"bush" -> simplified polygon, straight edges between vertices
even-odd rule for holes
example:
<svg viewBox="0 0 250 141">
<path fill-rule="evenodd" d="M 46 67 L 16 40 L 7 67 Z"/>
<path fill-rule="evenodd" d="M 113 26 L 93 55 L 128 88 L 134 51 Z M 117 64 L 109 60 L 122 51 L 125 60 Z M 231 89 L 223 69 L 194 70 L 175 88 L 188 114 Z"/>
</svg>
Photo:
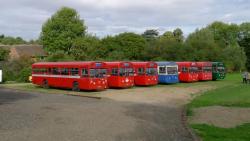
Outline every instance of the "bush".
<svg viewBox="0 0 250 141">
<path fill-rule="evenodd" d="M 31 67 L 27 67 L 27 68 L 22 69 L 18 76 L 18 77 L 17 81 L 20 82 L 29 82 L 29 76 L 33 75 L 32 74 L 32 68 Z"/>
<path fill-rule="evenodd" d="M 31 74 L 31 65 L 34 63 L 30 57 L 24 56 L 22 57 L 19 58 L 21 59 L 10 60 L 4 63 L 3 66 L 3 80 L 6 81 L 13 81 L 24 82 L 28 82 L 28 78 Z"/>
<path fill-rule="evenodd" d="M 50 62 L 67 61 L 74 61 L 74 58 L 72 56 L 68 55 L 61 51 L 59 51 L 57 52 L 53 54 L 52 54 L 45 59 Z"/>
</svg>

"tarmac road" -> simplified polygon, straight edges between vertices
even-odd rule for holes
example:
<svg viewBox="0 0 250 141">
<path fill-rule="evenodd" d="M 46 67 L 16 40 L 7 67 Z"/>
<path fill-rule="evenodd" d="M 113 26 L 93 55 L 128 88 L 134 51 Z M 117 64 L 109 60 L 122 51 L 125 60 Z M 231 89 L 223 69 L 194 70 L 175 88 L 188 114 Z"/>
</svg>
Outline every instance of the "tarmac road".
<svg viewBox="0 0 250 141">
<path fill-rule="evenodd" d="M 181 119 L 181 108 L 177 108 L 176 106 L 158 105 L 146 103 L 141 103 L 112 100 L 108 98 L 96 99 L 81 97 L 76 97 L 58 94 L 43 94 L 22 92 L 0 88 L 0 140 L 3 141 L 191 141 L 192 138 L 188 131 L 183 127 Z"/>
</svg>

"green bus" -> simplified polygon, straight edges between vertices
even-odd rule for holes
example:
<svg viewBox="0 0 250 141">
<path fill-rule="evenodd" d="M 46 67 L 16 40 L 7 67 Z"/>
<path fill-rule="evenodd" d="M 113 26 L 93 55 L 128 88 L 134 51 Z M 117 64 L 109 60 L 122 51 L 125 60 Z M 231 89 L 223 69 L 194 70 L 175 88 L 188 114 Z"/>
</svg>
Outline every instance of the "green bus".
<svg viewBox="0 0 250 141">
<path fill-rule="evenodd" d="M 224 63 L 220 62 L 212 62 L 212 79 L 215 80 L 220 79 L 224 79 L 226 75 Z"/>
</svg>

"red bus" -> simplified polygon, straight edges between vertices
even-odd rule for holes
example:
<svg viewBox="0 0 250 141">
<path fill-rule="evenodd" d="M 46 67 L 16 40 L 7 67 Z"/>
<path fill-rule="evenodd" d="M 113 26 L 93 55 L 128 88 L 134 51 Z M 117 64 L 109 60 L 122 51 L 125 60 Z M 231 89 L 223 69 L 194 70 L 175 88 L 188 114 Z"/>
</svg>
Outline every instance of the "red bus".
<svg viewBox="0 0 250 141">
<path fill-rule="evenodd" d="M 178 65 L 179 80 L 182 82 L 194 82 L 198 81 L 198 70 L 197 63 L 195 62 L 176 62 Z"/>
<path fill-rule="evenodd" d="M 208 80 L 212 80 L 212 63 L 210 62 L 197 62 L 198 70 L 198 79 L 202 81 Z"/>
<path fill-rule="evenodd" d="M 108 74 L 108 86 L 111 88 L 128 88 L 134 86 L 134 78 L 133 67 L 132 63 L 128 62 L 105 62 L 107 66 Z"/>
<path fill-rule="evenodd" d="M 36 63 L 32 65 L 32 80 L 33 84 L 36 84 L 44 87 L 45 88 L 53 87 L 58 88 L 72 89 L 73 91 L 88 90 L 102 90 L 108 87 L 107 83 L 107 79 L 105 75 L 107 70 L 106 69 L 106 64 L 102 62 L 39 62 L 41 63 Z"/>
<path fill-rule="evenodd" d="M 158 84 L 158 78 L 157 67 L 157 63 L 155 62 L 132 62 L 133 65 L 135 70 L 135 85 L 141 86 L 154 85 Z"/>
</svg>

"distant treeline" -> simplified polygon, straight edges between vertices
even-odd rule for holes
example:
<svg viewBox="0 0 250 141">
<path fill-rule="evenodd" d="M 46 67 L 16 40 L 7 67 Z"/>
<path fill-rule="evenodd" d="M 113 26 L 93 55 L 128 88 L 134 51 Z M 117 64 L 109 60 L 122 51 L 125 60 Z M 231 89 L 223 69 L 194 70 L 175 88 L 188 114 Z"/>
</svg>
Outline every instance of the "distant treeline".
<svg viewBox="0 0 250 141">
<path fill-rule="evenodd" d="M 225 63 L 229 71 L 237 71 L 243 69 L 247 66 L 250 70 L 250 23 L 243 23 L 239 25 L 235 24 L 229 24 L 216 21 L 203 28 L 198 29 L 184 38 L 182 30 L 179 27 L 172 31 L 166 31 L 164 34 L 160 35 L 158 31 L 153 29 L 146 30 L 143 34 L 140 35 L 135 33 L 122 33 L 115 36 L 110 36 L 100 39 L 94 36 L 90 35 L 86 32 L 87 27 L 85 25 L 83 20 L 81 20 L 79 15 L 75 9 L 64 7 L 57 11 L 54 15 L 45 22 L 42 29 L 40 40 L 46 50 L 49 54 L 48 61 L 83 60 L 135 60 L 176 61 L 221 61 Z"/>
<path fill-rule="evenodd" d="M 250 70 L 250 22 L 246 22 L 241 24 L 229 24 L 217 21 L 210 24 L 203 28 L 196 30 L 185 38 L 182 29 L 177 28 L 172 31 L 167 31 L 161 35 L 156 29 L 150 29 L 141 34 L 139 34 L 128 32 L 123 33 L 113 36 L 107 36 L 101 39 L 87 33 L 87 28 L 77 11 L 71 8 L 64 7 L 60 9 L 50 18 L 44 23 L 39 39 L 39 43 L 43 45 L 48 54 L 47 61 L 63 61 L 76 60 L 80 61 L 89 60 L 105 60 L 109 61 L 116 60 L 139 60 L 146 61 L 144 60 L 163 61 L 221 61 L 225 63 L 228 71 L 238 71 L 247 68 Z"/>
<path fill-rule="evenodd" d="M 27 41 L 23 39 L 20 37 L 16 37 L 6 36 L 3 34 L 1 35 L 0 36 L 0 46 L 1 44 L 4 45 L 11 45 L 26 44 L 34 44 L 38 43 L 38 40 L 33 40 Z"/>
</svg>

